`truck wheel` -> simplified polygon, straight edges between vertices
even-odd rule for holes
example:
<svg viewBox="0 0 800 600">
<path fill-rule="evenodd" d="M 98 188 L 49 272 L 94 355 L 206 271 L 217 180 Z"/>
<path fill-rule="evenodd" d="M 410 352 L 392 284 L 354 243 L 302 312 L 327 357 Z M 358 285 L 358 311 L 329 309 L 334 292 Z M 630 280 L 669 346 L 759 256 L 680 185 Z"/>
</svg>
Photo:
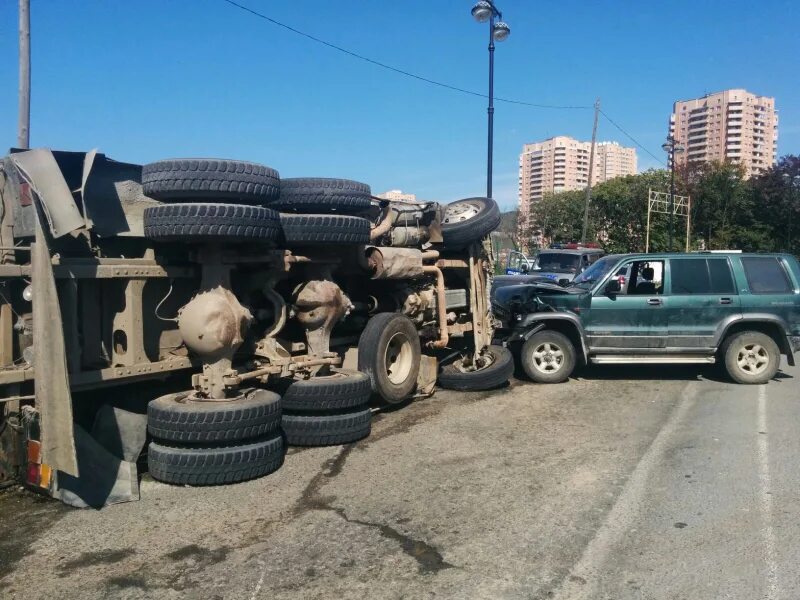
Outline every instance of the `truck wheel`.
<svg viewBox="0 0 800 600">
<path fill-rule="evenodd" d="M 487 353 L 491 358 L 491 362 L 481 369 L 469 371 L 465 369 L 460 359 L 443 367 L 438 376 L 438 383 L 442 388 L 461 391 L 480 391 L 494 389 L 508 382 L 513 373 L 514 367 L 513 355 L 508 349 L 500 346 L 488 346 Z"/>
<path fill-rule="evenodd" d="M 174 200 L 191 201 L 196 200 L 232 200 L 240 203 L 257 204 L 270 202 L 278 198 L 280 181 L 278 172 L 268 167 L 249 162 L 219 159 L 169 159 L 143 165 L 142 182 L 144 194 L 154 199 L 167 201 Z"/>
<path fill-rule="evenodd" d="M 731 335 L 723 345 L 723 354 L 726 371 L 735 382 L 742 384 L 764 384 L 773 378 L 778 370 L 780 362 L 780 351 L 778 346 L 772 338 L 764 333 L 753 331 L 747 331 Z"/>
<path fill-rule="evenodd" d="M 273 435 L 268 438 L 237 446 L 204 448 L 192 447 L 174 447 L 151 441 L 148 450 L 148 469 L 153 478 L 170 484 L 195 486 L 229 484 L 259 477 L 275 471 L 281 466 L 284 456 L 284 443 L 282 435 Z"/>
<path fill-rule="evenodd" d="M 281 234 L 279 214 L 275 211 L 263 207 L 231 204 L 205 203 L 193 203 L 189 204 L 166 204 L 145 208 L 143 213 L 144 237 L 156 241 L 202 242 L 215 241 L 230 243 L 271 242 L 278 240 Z"/>
<path fill-rule="evenodd" d="M 462 249 L 472 243 L 482 239 L 499 226 L 501 218 L 499 208 L 495 201 L 489 198 L 477 197 L 460 200 L 447 205 L 441 227 L 444 248 L 456 250 Z"/>
<path fill-rule="evenodd" d="M 288 444 L 299 446 L 318 446 L 335 445 L 353 442 L 368 436 L 371 429 L 371 412 L 368 408 L 356 411 L 338 414 L 318 415 L 299 415 L 287 414 L 283 415 L 282 427 Z"/>
<path fill-rule="evenodd" d="M 576 354 L 574 346 L 568 337 L 556 331 L 545 330 L 532 335 L 523 345 L 521 351 L 521 363 L 526 374 L 534 381 L 540 383 L 560 383 L 567 380 L 572 373 L 576 363 Z"/>
<path fill-rule="evenodd" d="M 293 381 L 286 389 L 282 396 L 282 407 L 288 411 L 320 413 L 321 412 L 362 407 L 368 404 L 371 393 L 371 385 L 369 377 L 364 373 L 357 371 L 343 370 L 335 370 L 331 375 L 311 377 L 311 379 Z"/>
<path fill-rule="evenodd" d="M 281 213 L 280 218 L 283 234 L 283 241 L 288 245 L 323 244 L 365 244 L 370 242 L 370 222 L 366 219 L 354 216 L 338 215 L 308 215 Z"/>
<path fill-rule="evenodd" d="M 281 399 L 278 394 L 262 389 L 251 389 L 243 392 L 240 398 L 227 401 L 192 401 L 187 393 L 168 394 L 148 403 L 148 431 L 153 438 L 167 442 L 187 443 L 210 442 L 232 442 L 259 437 L 278 430 L 281 419 Z"/>
<path fill-rule="evenodd" d="M 369 320 L 359 339 L 358 348 L 358 370 L 368 374 L 372 390 L 388 404 L 398 404 L 406 400 L 416 387 L 421 357 L 421 347 L 418 333 L 415 326 L 406 316 L 395 313 L 379 313 Z"/>
<path fill-rule="evenodd" d="M 369 185 L 359 182 L 342 179 L 318 178 L 287 178 L 280 181 L 280 197 L 273 205 L 280 210 L 301 213 L 357 213 L 369 208 L 371 204 L 371 190 Z"/>
</svg>

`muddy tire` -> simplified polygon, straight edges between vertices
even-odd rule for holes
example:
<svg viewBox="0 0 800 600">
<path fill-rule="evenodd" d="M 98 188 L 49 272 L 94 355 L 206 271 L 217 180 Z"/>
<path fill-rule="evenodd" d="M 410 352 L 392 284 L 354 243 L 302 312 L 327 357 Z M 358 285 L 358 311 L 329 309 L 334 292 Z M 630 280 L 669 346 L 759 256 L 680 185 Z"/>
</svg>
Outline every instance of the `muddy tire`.
<svg viewBox="0 0 800 600">
<path fill-rule="evenodd" d="M 367 437 L 371 430 L 371 412 L 368 408 L 356 411 L 337 414 L 315 415 L 283 414 L 282 427 L 288 444 L 298 446 L 322 446 L 343 444 L 353 442 Z"/>
<path fill-rule="evenodd" d="M 242 398 L 229 401 L 190 401 L 187 393 L 169 394 L 152 401 L 148 405 L 148 431 L 154 439 L 168 443 L 185 444 L 193 444 L 206 442 L 219 443 L 227 443 L 260 437 L 278 430 L 281 420 L 281 399 L 278 394 L 262 389 L 253 389 L 242 392 Z"/>
<path fill-rule="evenodd" d="M 371 190 L 369 185 L 359 182 L 341 179 L 319 178 L 287 178 L 280 181 L 280 198 L 274 203 L 275 207 L 282 211 L 301 213 L 336 213 L 347 214 L 358 213 L 370 208 L 371 204 Z"/>
<path fill-rule="evenodd" d="M 576 363 L 576 350 L 571 340 L 560 332 L 548 330 L 543 330 L 533 335 L 523 344 L 520 355 L 521 364 L 527 376 L 537 383 L 560 383 L 566 381 L 574 370 Z"/>
<path fill-rule="evenodd" d="M 142 186 L 145 195 L 158 200 L 167 201 L 178 200 L 186 202 L 196 200 L 229 200 L 237 203 L 254 204 L 268 203 L 278 198 L 280 191 L 280 179 L 277 171 L 265 166 L 249 162 L 220 159 L 169 159 L 143 165 L 142 173 Z"/>
<path fill-rule="evenodd" d="M 325 412 L 358 408 L 368 405 L 372 389 L 369 377 L 365 373 L 341 369 L 328 376 L 315 376 L 310 379 L 294 381 L 288 385 L 282 395 L 282 407 L 287 411 L 319 414 Z"/>
<path fill-rule="evenodd" d="M 451 363 L 442 367 L 438 376 L 438 383 L 442 388 L 460 391 L 483 391 L 497 388 L 507 383 L 513 374 L 514 368 L 513 356 L 508 349 L 500 346 L 489 346 L 487 352 L 491 354 L 492 362 L 484 368 L 474 371 L 463 371 L 459 369 L 457 362 Z"/>
<path fill-rule="evenodd" d="M 280 239 L 281 233 L 279 213 L 263 207 L 232 204 L 204 203 L 185 203 L 181 204 L 165 204 L 146 208 L 143 213 L 144 237 L 155 241 L 203 242 L 213 241 L 226 243 L 274 242 Z"/>
<path fill-rule="evenodd" d="M 373 392 L 388 404 L 398 404 L 408 399 L 415 389 L 420 366 L 421 347 L 418 333 L 413 323 L 403 315 L 395 313 L 379 313 L 369 320 L 360 337 L 358 345 L 358 371 L 368 374 Z"/>
<path fill-rule="evenodd" d="M 445 207 L 445 211 L 441 226 L 444 248 L 451 250 L 457 250 L 462 249 L 474 242 L 480 241 L 499 226 L 501 218 L 498 205 L 493 199 L 477 197 L 465 199 L 450 203 Z"/>
<path fill-rule="evenodd" d="M 236 446 L 204 448 L 194 447 L 175 447 L 155 442 L 150 443 L 148 449 L 148 469 L 154 479 L 170 484 L 196 486 L 228 484 L 248 480 L 274 472 L 281 466 L 284 456 L 284 441 L 282 435 L 275 435 L 268 438 Z"/>
<path fill-rule="evenodd" d="M 297 245 L 320 244 L 364 244 L 369 243 L 371 226 L 368 220 L 360 217 L 341 215 L 310 215 L 281 213 L 280 218 L 283 234 L 283 241 L 287 246 Z"/>
<path fill-rule="evenodd" d="M 780 350 L 776 342 L 769 336 L 763 333 L 754 331 L 745 331 L 731 336 L 723 343 L 722 354 L 726 371 L 736 383 L 745 384 L 764 384 L 771 380 L 777 373 L 781 358 Z"/>
</svg>

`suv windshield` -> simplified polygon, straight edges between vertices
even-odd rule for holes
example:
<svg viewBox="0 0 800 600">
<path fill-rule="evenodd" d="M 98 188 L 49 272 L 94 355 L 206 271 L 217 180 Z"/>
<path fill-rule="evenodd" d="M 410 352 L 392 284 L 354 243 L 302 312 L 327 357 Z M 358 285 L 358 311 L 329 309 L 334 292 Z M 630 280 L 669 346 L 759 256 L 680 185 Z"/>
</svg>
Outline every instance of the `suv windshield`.
<svg viewBox="0 0 800 600">
<path fill-rule="evenodd" d="M 538 265 L 540 270 L 552 272 L 577 273 L 580 263 L 580 255 L 572 254 L 543 252 L 538 255 Z"/>
<path fill-rule="evenodd" d="M 586 289 L 590 288 L 595 282 L 603 278 L 619 261 L 619 256 L 608 256 L 597 261 L 586 270 L 575 278 L 570 286 Z"/>
</svg>

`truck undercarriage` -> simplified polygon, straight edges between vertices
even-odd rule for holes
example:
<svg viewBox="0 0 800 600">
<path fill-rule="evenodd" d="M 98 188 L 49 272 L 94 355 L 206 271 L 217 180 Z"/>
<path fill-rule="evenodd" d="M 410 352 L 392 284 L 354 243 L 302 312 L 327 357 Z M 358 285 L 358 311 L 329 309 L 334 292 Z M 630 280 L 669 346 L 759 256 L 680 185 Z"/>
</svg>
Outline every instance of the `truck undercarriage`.
<svg viewBox="0 0 800 600">
<path fill-rule="evenodd" d="M 103 425 L 119 429 L 117 449 L 102 448 L 134 479 L 145 437 L 147 403 L 165 395 L 171 416 L 190 408 L 195 414 L 219 415 L 259 397 L 259 411 L 279 402 L 263 395 L 277 393 L 284 396 L 283 430 L 292 444 L 292 428 L 341 416 L 316 396 L 316 411 L 308 415 L 296 398 L 303 388 L 327 389 L 351 385 L 389 405 L 433 393 L 439 375 L 465 390 L 507 380 L 509 358 L 491 344 L 493 324 L 487 299 L 492 257 L 484 238 L 495 226 L 496 203 L 486 199 L 469 199 L 448 205 L 381 201 L 343 180 L 278 180 L 277 172 L 235 161 L 163 161 L 144 166 L 115 162 L 96 152 L 75 153 L 34 150 L 6 156 L 0 174 L 3 213 L 0 228 L 0 392 L 3 432 L 0 436 L 0 482 L 21 475 L 31 485 L 55 494 L 67 480 L 86 481 L 83 434 L 103 446 Z M 151 406 L 149 436 L 152 474 L 155 453 L 167 439 L 171 458 L 194 449 L 176 442 L 189 441 L 254 443 L 281 426 L 280 414 L 262 418 L 255 430 L 239 435 L 234 423 L 208 433 L 200 425 L 156 439 Z M 369 431 L 365 405 L 358 405 L 367 426 L 332 437 L 295 436 L 297 443 L 353 441 Z M 200 185 L 212 170 L 229 187 Z M 169 469 L 159 478 L 172 483 L 186 482 Z M 180 177 L 161 178 L 165 168 L 180 172 Z M 138 416 L 121 425 L 127 409 Z M 70 491 L 80 499 L 84 485 Z"/>
</svg>

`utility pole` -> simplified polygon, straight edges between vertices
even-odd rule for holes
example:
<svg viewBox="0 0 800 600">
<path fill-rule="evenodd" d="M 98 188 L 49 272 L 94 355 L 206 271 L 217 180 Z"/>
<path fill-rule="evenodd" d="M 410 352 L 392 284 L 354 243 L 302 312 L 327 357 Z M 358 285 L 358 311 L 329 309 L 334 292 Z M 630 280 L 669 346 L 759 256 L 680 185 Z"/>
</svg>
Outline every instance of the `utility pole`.
<svg viewBox="0 0 800 600">
<path fill-rule="evenodd" d="M 30 124 L 30 75 L 31 71 L 30 62 L 30 9 L 29 0 L 19 0 L 19 102 L 17 146 L 26 150 L 29 146 Z"/>
<path fill-rule="evenodd" d="M 586 192 L 582 231 L 581 242 L 585 244 L 587 235 L 589 210 L 591 199 L 591 193 L 595 151 L 596 141 L 596 137 L 600 106 L 600 98 L 597 98 L 594 107 L 594 118 L 591 143 L 590 156 L 588 174 L 588 180 L 586 188 Z"/>
</svg>

